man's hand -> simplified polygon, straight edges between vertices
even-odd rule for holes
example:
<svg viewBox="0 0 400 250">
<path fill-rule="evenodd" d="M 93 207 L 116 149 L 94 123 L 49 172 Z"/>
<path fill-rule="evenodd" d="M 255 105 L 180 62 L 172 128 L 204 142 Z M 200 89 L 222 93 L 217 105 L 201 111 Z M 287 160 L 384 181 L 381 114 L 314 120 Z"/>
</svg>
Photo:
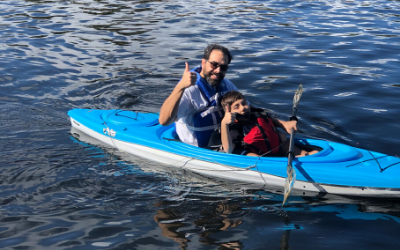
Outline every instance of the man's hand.
<svg viewBox="0 0 400 250">
<path fill-rule="evenodd" d="M 191 72 L 189 69 L 189 66 L 187 62 L 185 62 L 186 66 L 184 73 L 183 73 L 181 81 L 178 84 L 178 85 L 180 88 L 181 89 L 185 89 L 193 85 L 195 85 L 197 79 L 197 75 L 195 72 Z"/>
<path fill-rule="evenodd" d="M 229 106 L 227 104 L 224 108 L 225 112 L 225 115 L 221 123 L 225 125 L 228 125 L 235 122 L 236 118 L 236 113 L 231 113 L 231 110 Z"/>
<path fill-rule="evenodd" d="M 172 124 L 176 120 L 180 102 L 185 89 L 195 84 L 197 79 L 197 74 L 194 72 L 190 72 L 188 63 L 185 61 L 186 67 L 181 80 L 176 86 L 168 98 L 164 102 L 162 106 L 160 111 L 159 122 L 161 125 L 166 126 Z"/>
</svg>

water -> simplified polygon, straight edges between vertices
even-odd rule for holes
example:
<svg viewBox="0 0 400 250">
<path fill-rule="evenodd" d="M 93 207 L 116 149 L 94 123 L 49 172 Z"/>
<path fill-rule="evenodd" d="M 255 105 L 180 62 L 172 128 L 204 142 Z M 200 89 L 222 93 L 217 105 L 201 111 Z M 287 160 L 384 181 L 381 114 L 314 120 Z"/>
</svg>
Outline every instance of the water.
<svg viewBox="0 0 400 250">
<path fill-rule="evenodd" d="M 199 63 L 207 43 L 217 42 L 231 49 L 234 57 L 227 75 L 253 104 L 270 109 L 282 119 L 289 117 L 294 91 L 301 82 L 305 90 L 299 105 L 300 128 L 303 135 L 325 139 L 399 156 L 400 130 L 398 119 L 400 86 L 398 79 L 400 44 L 400 1 L 197 1 L 4 1 L 0 2 L 0 128 L 0 248 L 7 249 L 311 249 L 399 249 L 400 205 L 398 200 L 378 200 L 341 197 L 306 197 L 292 196 L 287 207 L 281 209 L 282 196 L 270 191 L 242 191 L 242 184 L 208 179 L 137 158 L 77 139 L 71 135 L 67 111 L 73 108 L 134 109 L 156 112 L 180 78 L 187 61 L 192 68 Z"/>
</svg>

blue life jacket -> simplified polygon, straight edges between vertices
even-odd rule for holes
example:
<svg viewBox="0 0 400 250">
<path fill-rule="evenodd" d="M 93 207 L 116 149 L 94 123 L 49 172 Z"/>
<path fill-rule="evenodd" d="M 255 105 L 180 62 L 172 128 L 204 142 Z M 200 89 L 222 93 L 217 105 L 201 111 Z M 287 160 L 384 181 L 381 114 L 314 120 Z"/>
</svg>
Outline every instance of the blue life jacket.
<svg viewBox="0 0 400 250">
<path fill-rule="evenodd" d="M 200 76 L 201 67 L 197 67 L 191 71 L 197 73 L 197 80 L 195 84 L 197 85 L 201 93 L 208 103 L 207 107 L 194 114 L 193 119 L 193 127 L 194 133 L 198 143 L 198 147 L 206 147 L 212 134 L 214 130 L 219 129 L 223 116 L 222 108 L 220 105 L 220 101 L 223 95 L 224 95 L 228 92 L 227 83 L 225 83 L 229 80 L 223 79 L 218 86 L 216 90 L 208 84 L 204 78 Z"/>
</svg>

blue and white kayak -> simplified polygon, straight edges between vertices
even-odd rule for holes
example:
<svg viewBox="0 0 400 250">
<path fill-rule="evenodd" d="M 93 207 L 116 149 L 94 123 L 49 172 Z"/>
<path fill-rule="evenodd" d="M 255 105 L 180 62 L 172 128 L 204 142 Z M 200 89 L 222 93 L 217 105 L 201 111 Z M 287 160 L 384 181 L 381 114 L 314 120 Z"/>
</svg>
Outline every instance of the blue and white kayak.
<svg viewBox="0 0 400 250">
<path fill-rule="evenodd" d="M 197 147 L 180 142 L 175 130 L 175 125 L 165 126 L 160 125 L 158 121 L 158 114 L 119 110 L 74 109 L 68 112 L 73 127 L 94 138 L 127 153 L 208 176 L 264 185 L 269 188 L 275 188 L 282 191 L 285 184 L 287 161 L 286 157 L 256 157 L 228 154 Z M 310 156 L 295 158 L 292 165 L 296 171 L 296 181 L 292 191 L 301 192 L 314 192 L 356 196 L 375 197 L 387 197 L 400 198 L 400 159 L 393 156 L 361 149 L 338 143 L 312 139 L 300 138 L 295 140 L 298 145 L 318 147 L 321 151 Z"/>
</svg>

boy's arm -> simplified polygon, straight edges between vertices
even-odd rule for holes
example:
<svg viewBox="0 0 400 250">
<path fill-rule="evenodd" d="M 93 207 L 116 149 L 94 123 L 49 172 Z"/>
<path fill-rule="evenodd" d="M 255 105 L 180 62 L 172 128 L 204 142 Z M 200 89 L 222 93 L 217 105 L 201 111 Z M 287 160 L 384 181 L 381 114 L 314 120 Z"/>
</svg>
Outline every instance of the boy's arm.
<svg viewBox="0 0 400 250">
<path fill-rule="evenodd" d="M 288 133 L 290 134 L 292 129 L 294 129 L 294 131 L 297 131 L 297 121 L 293 120 L 294 121 L 283 121 L 275 118 L 271 118 L 275 126 L 283 129 Z"/>
<path fill-rule="evenodd" d="M 231 113 L 229 107 L 226 107 L 225 110 L 225 115 L 221 123 L 221 139 L 224 152 L 228 153 L 232 153 L 235 147 L 235 144 L 233 144 L 229 129 L 229 125 L 235 121 L 236 113 Z"/>
<path fill-rule="evenodd" d="M 284 129 L 288 134 L 290 134 L 293 127 L 294 131 L 297 131 L 297 121 L 283 121 L 276 118 L 271 117 L 272 121 L 276 128 L 277 127 Z M 258 108 L 250 104 L 250 106 L 251 110 L 257 112 L 261 112 L 263 109 Z"/>
</svg>

